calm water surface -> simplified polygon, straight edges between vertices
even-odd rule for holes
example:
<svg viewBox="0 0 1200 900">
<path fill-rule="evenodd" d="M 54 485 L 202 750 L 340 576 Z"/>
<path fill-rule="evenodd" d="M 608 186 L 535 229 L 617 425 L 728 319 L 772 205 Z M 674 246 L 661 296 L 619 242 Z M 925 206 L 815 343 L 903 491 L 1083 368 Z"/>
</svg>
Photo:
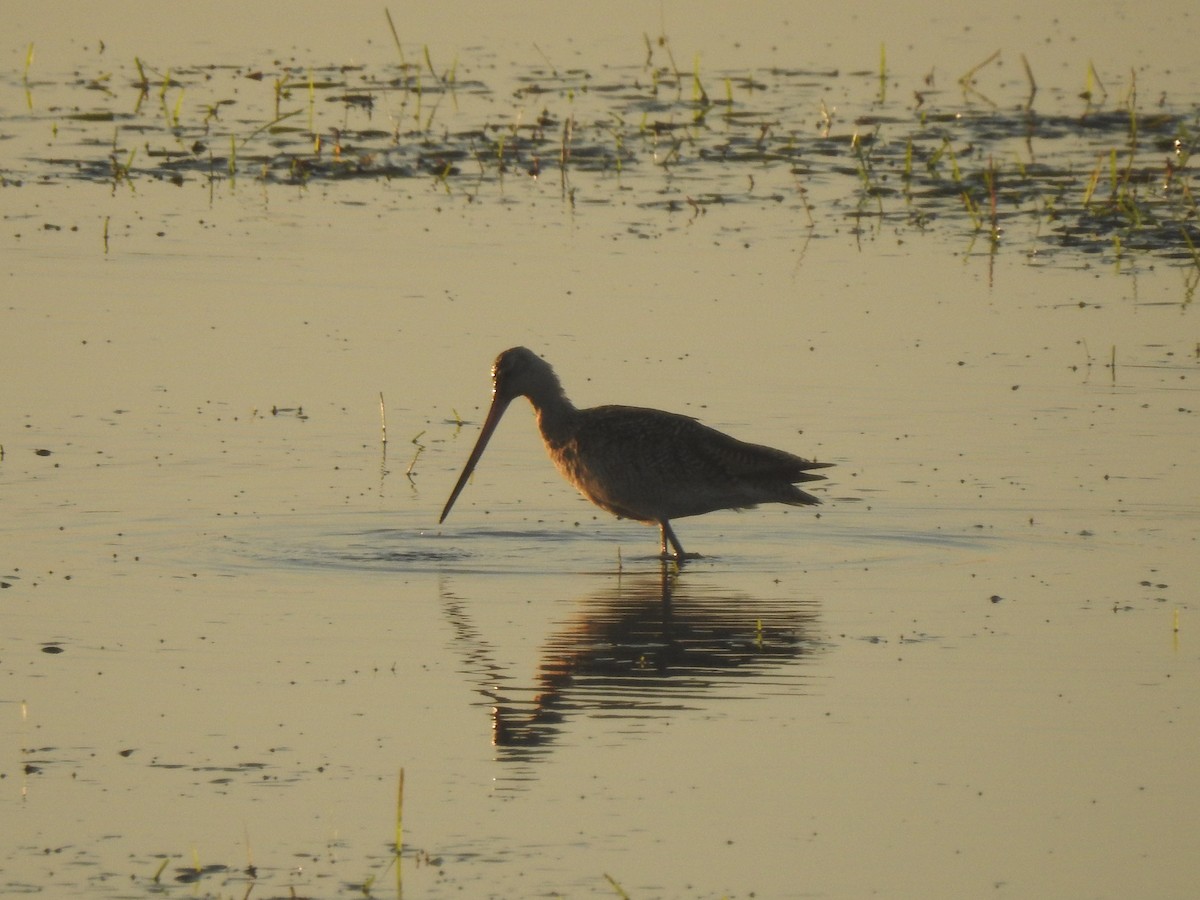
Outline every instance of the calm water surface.
<svg viewBox="0 0 1200 900">
<path fill-rule="evenodd" d="M 1194 12 L 1177 3 L 1137 17 L 1123 5 L 1006 6 L 972 19 L 955 7 L 875 14 L 630 6 L 620 15 L 570 20 L 546 6 L 481 27 L 468 4 L 394 14 L 409 67 L 403 69 L 379 7 L 303 5 L 266 18 L 240 6 L 163 21 L 135 4 L 63 23 L 40 4 L 15 4 L 0 87 L 4 298 L 0 303 L 0 505 L 0 893 L 64 896 L 617 896 L 647 897 L 1190 896 L 1196 882 L 1200 664 L 1196 638 L 1200 334 L 1193 309 L 1198 270 L 1186 248 L 1199 69 L 1190 62 Z M 744 437 L 836 462 L 819 508 L 720 513 L 676 523 L 682 542 L 706 555 L 679 573 L 659 566 L 655 530 L 611 519 L 573 494 L 548 464 L 527 409 L 515 404 L 446 525 L 435 521 L 487 408 L 491 358 L 514 343 L 544 352 L 579 405 L 619 401 L 683 411 Z M 1100 160 L 1095 190 L 1112 196 L 1109 148 L 1136 173 L 1137 228 L 1082 201 Z M 297 131 L 251 132 L 274 119 L 274 79 L 289 72 Z M 355 171 L 310 150 L 314 130 L 360 146 Z M 318 82 L 349 66 L 374 86 L 370 107 Z M 576 159 L 567 190 L 550 151 L 574 115 Z M 999 239 L 990 239 L 985 182 L 989 155 L 1000 178 Z M 694 121 L 693 72 L 713 98 L 734 100 Z M 899 177 L 910 136 L 923 178 L 923 194 Z M 936 127 L 948 130 L 963 180 L 939 157 Z M 399 770 L 404 769 L 403 855 L 395 857 Z M 1039 86 L 1029 138 L 1024 53 Z M 1000 47 L 967 96 L 956 79 Z M 157 74 L 140 105 L 135 55 Z M 1130 90 L 1140 134 L 1130 154 Z M 453 158 L 456 174 L 422 165 Z"/>
</svg>

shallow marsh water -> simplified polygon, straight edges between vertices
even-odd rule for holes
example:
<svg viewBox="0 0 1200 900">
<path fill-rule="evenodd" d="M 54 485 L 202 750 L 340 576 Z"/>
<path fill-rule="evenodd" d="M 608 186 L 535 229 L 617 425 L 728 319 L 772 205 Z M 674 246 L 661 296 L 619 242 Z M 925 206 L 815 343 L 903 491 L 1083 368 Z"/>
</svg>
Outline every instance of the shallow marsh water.
<svg viewBox="0 0 1200 900">
<path fill-rule="evenodd" d="M 398 19 L 410 59 L 458 60 L 459 96 L 443 92 L 430 142 L 464 154 L 458 176 L 420 168 L 418 146 L 392 130 L 415 111 L 411 85 L 376 91 L 373 112 L 323 99 L 321 133 L 357 133 L 389 172 L 323 170 L 293 131 L 243 145 L 236 179 L 219 154 L 273 116 L 272 79 L 286 70 L 331 74 L 351 60 L 374 86 L 403 75 L 378 8 L 287 17 L 276 48 L 270 30 L 189 22 L 191 43 L 133 13 L 117 35 L 83 21 L 72 34 L 17 5 L 12 34 L 37 43 L 27 107 L 24 41 L 5 48 L 1 349 L 8 373 L 0 402 L 0 734 L 0 892 L 71 896 L 435 896 L 617 895 L 608 875 L 632 896 L 1189 896 L 1200 874 L 1196 615 L 1200 378 L 1187 196 L 1156 189 L 1175 139 L 1195 134 L 1200 70 L 1171 49 L 1193 12 L 1166 8 L 1132 30 L 1120 7 L 1088 21 L 1119 40 L 1009 6 L 967 23 L 935 10 L 906 33 L 897 22 L 821 21 L 823 40 L 774 9 L 736 22 L 672 9 L 461 37 L 464 20 Z M 688 412 L 737 435 L 837 462 L 816 511 L 772 508 L 679 521 L 680 539 L 707 558 L 663 574 L 653 530 L 611 519 L 572 494 L 546 461 L 527 411 L 514 406 L 445 527 L 434 524 L 486 408 L 490 359 L 517 342 L 547 355 L 577 403 L 628 402 Z M 922 121 L 913 90 L 949 116 L 964 171 L 982 177 L 990 152 L 1011 195 L 999 242 L 973 222 L 962 188 L 905 197 L 898 174 L 908 135 L 930 158 L 941 141 Z M 668 161 L 641 129 L 596 126 L 645 102 L 652 75 L 670 81 L 662 46 L 648 71 L 642 33 L 665 33 L 685 74 L 698 53 L 714 100 L 731 80 L 734 102 L 698 125 L 687 80 L 657 114 L 691 129 Z M 1132 227 L 1082 202 L 1092 170 L 1110 147 L 1127 160 L 1129 71 L 1143 100 L 1137 202 L 1173 228 Z M 624 146 L 624 164 L 573 165 L 569 198 L 553 165 L 530 179 L 531 157 L 558 143 L 570 110 L 580 110 L 579 148 Z M 180 94 L 185 146 L 196 142 L 206 106 L 235 95 L 209 157 L 171 172 L 166 120 Z M 499 171 L 495 124 L 534 121 L 548 110 L 557 129 Z M 163 110 L 151 90 L 136 113 L 134 54 L 179 80 Z M 1044 131 L 1024 145 L 1024 52 L 1034 70 Z M 963 96 L 954 78 L 1000 46 L 1005 67 L 981 69 L 980 96 Z M 1088 58 L 1110 94 L 1078 131 Z M 770 148 L 721 113 L 746 110 L 777 123 Z M 405 769 L 404 856 L 393 861 L 398 769 Z M 878 46 L 886 39 L 891 82 L 879 101 Z M 581 92 L 569 65 L 618 90 Z M 388 446 L 380 446 L 379 392 L 387 408 Z M 866 165 L 851 137 L 873 134 Z M 284 106 L 304 110 L 306 86 Z"/>
</svg>

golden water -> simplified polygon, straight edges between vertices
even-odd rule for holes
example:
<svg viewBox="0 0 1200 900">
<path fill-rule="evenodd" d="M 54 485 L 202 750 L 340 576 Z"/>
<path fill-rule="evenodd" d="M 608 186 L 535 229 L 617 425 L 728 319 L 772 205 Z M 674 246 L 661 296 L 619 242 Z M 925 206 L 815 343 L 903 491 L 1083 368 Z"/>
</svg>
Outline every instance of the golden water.
<svg viewBox="0 0 1200 900">
<path fill-rule="evenodd" d="M 654 171 L 588 181 L 603 202 L 566 204 L 554 180 L 512 177 L 469 200 L 430 177 L 291 185 L 73 182 L 2 187 L 0 559 L 0 892 L 109 897 L 151 895 L 158 866 L 170 894 L 216 896 L 254 894 L 339 896 L 370 879 L 373 897 L 398 894 L 392 855 L 397 770 L 405 768 L 403 887 L 412 896 L 614 895 L 607 873 L 632 896 L 1189 896 L 1196 882 L 1197 622 L 1198 412 L 1194 266 L 1150 255 L 1044 253 L 1029 234 L 991 248 L 956 230 L 861 226 L 826 185 L 813 184 L 813 226 L 790 204 L 712 204 L 702 216 L 639 205 L 663 185 Z M 490 72 L 546 56 L 590 69 L 641 63 L 643 32 L 669 31 L 680 65 L 765 67 L 784 59 L 873 70 L 884 40 L 898 93 L 917 88 L 932 64 L 953 76 L 1004 43 L 1007 95 L 1018 93 L 1022 51 L 1046 90 L 1073 91 L 1092 56 L 1111 90 L 1133 66 L 1143 95 L 1196 88 L 1189 55 L 1152 52 L 1187 31 L 1190 9 L 1165 10 L 1131 32 L 1121 13 L 1048 22 L 1020 4 L 968 22 L 954 7 L 910 23 L 764 11 L 732 20 L 716 4 L 693 16 L 670 6 L 592 21 L 508 17 L 497 31 L 394 13 L 408 49 Z M 656 622 L 656 532 L 609 518 L 574 495 L 546 460 L 527 410 L 514 405 L 445 527 L 435 522 L 488 403 L 490 359 L 513 343 L 543 351 L 578 404 L 621 402 L 685 411 L 738 436 L 836 462 L 818 510 L 767 508 L 677 522 L 684 546 L 707 554 L 674 581 L 670 620 Z M 36 42 L 34 108 L 47 112 L 75 69 L 98 72 L 96 39 L 124 73 L 133 54 L 193 65 L 251 51 L 329 64 L 354 53 L 382 61 L 395 52 L 378 8 L 312 8 L 265 22 L 152 21 L 136 14 L 65 25 L 18 3 L 2 92 L 6 119 L 20 115 L 26 35 Z M 864 110 L 872 101 L 849 76 L 829 82 Z M 498 120 L 539 104 L 496 94 Z M 224 866 L 190 887 L 174 880 L 196 866 Z M 795 190 L 787 172 L 772 172 L 759 189 Z M 379 393 L 384 393 L 389 443 L 380 447 Z M 40 138 L 5 124 L 23 145 Z"/>
</svg>

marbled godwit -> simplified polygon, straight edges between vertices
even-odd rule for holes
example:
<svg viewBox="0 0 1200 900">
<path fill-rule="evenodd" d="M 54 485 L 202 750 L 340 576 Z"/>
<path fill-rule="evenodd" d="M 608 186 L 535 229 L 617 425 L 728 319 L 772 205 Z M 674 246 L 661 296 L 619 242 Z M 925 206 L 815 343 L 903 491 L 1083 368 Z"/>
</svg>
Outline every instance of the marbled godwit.
<svg viewBox="0 0 1200 900">
<path fill-rule="evenodd" d="M 502 352 L 493 365 L 493 399 L 477 441 L 438 521 L 444 522 L 509 404 L 520 395 L 530 399 L 547 451 L 562 475 L 594 504 L 620 517 L 660 526 L 662 557 L 668 557 L 668 542 L 677 561 L 697 554 L 685 554 L 669 520 L 724 509 L 741 509 L 772 501 L 797 506 L 820 504 L 819 499 L 794 485 L 825 478 L 810 471 L 833 464 L 807 460 L 774 448 L 742 442 L 686 416 L 653 409 L 611 405 L 579 410 L 567 398 L 556 374 L 547 362 L 522 346 Z"/>
</svg>

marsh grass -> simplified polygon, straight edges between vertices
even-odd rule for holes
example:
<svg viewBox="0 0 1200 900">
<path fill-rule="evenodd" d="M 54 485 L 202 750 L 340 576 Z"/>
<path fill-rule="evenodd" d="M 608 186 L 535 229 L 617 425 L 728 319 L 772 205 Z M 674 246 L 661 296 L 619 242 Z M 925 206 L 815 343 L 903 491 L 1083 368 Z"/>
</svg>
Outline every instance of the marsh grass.
<svg viewBox="0 0 1200 900">
<path fill-rule="evenodd" d="M 603 873 L 605 879 L 613 889 L 617 896 L 625 900 L 630 900 L 630 896 L 618 882 L 612 876 L 607 873 Z"/>
<path fill-rule="evenodd" d="M 170 861 L 170 857 L 164 856 L 160 864 L 151 879 L 154 884 L 160 884 L 162 874 Z"/>
<path fill-rule="evenodd" d="M 978 81 L 977 77 L 980 72 L 1000 59 L 1001 51 L 997 50 L 988 57 L 971 68 L 958 79 L 965 100 L 974 97 L 984 102 L 989 106 L 996 107 L 995 103 L 978 89 Z"/>
<path fill-rule="evenodd" d="M 205 179 L 214 203 L 242 177 L 270 184 L 305 185 L 349 179 L 423 179 L 438 193 L 469 203 L 505 188 L 505 177 L 539 178 L 549 161 L 558 161 L 560 197 L 573 209 L 580 190 L 591 202 L 623 203 L 629 189 L 642 191 L 644 208 L 698 215 L 715 204 L 791 203 L 808 227 L 821 229 L 841 215 L 830 200 L 840 190 L 858 217 L 871 216 L 879 226 L 960 232 L 967 241 L 987 233 L 992 246 L 1070 252 L 1085 246 L 1121 261 L 1149 251 L 1200 270 L 1200 229 L 1192 157 L 1200 127 L 1200 106 L 1158 101 L 1152 111 L 1143 109 L 1137 75 L 1130 73 L 1116 102 L 1090 60 L 1079 92 L 1040 85 L 1024 55 L 1020 57 L 1023 80 L 1000 82 L 997 50 L 957 77 L 959 92 L 939 92 L 931 76 L 901 101 L 885 43 L 880 45 L 877 70 L 856 75 L 775 69 L 763 74 L 703 71 L 699 54 L 684 75 L 666 33 L 645 35 L 642 65 L 587 73 L 562 68 L 538 48 L 531 67 L 516 67 L 517 91 L 478 82 L 458 57 L 440 70 L 429 45 L 420 45 L 420 64 L 406 55 L 395 18 L 386 10 L 384 20 L 400 61 L 377 72 L 360 67 L 301 64 L 271 72 L 155 67 L 138 55 L 124 84 L 107 71 L 77 78 L 85 94 L 63 118 L 70 133 L 58 132 L 54 157 L 19 161 L 41 181 L 103 180 L 117 186 Z M 856 78 L 869 85 L 868 111 L 828 103 L 829 89 Z M 111 151 L 96 160 L 88 124 L 115 125 Z M 28 87 L 34 56 L 30 44 L 22 80 Z M 1035 109 L 1035 101 L 1057 104 L 1052 114 Z M 820 185 L 823 199 L 814 203 L 811 188 Z"/>
<path fill-rule="evenodd" d="M 426 432 L 423 430 L 414 435 L 411 441 L 414 447 L 414 452 L 409 464 L 405 472 L 406 477 L 410 483 L 415 485 L 415 471 L 417 462 L 426 448 L 420 440 Z"/>
<path fill-rule="evenodd" d="M 403 767 L 399 768 L 398 780 L 396 814 L 395 841 L 395 852 L 398 859 L 401 855 L 403 850 L 403 817 L 404 783 L 405 772 Z"/>
<path fill-rule="evenodd" d="M 886 43 L 881 43 L 880 48 L 879 71 L 879 84 L 877 98 L 877 103 L 881 106 L 886 103 L 887 93 L 887 68 L 886 47 Z"/>
<path fill-rule="evenodd" d="M 408 65 L 405 58 L 404 50 L 389 9 L 385 7 L 384 11 L 389 30 L 400 59 L 400 64 L 403 69 L 407 69 Z"/>
<path fill-rule="evenodd" d="M 35 54 L 35 46 L 33 42 L 30 42 L 27 48 L 22 76 L 22 81 L 27 107 L 31 112 L 33 109 L 33 103 L 32 92 L 29 80 L 29 75 L 33 65 Z"/>
</svg>

